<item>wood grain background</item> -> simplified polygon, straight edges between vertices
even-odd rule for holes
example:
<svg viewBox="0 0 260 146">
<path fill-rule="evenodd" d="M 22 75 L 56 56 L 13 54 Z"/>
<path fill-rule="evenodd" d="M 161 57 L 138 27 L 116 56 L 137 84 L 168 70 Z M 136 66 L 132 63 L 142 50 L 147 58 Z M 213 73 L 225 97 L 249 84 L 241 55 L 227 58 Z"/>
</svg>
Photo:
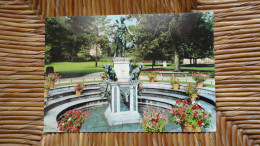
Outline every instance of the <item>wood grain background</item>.
<svg viewBox="0 0 260 146">
<path fill-rule="evenodd" d="M 260 36 L 260 0 L 138 0 L 23 0 L 0 0 L 0 103 L 0 145 L 45 145 L 49 146 L 64 145 L 68 146 L 73 145 L 104 145 L 108 146 L 113 145 L 141 145 L 170 145 L 181 146 L 186 145 L 228 146 L 235 145 L 242 146 L 260 145 Z M 217 124 L 217 133 L 69 133 L 43 133 L 43 77 L 44 55 L 44 16 L 73 16 L 96 15 L 125 14 L 175 13 L 184 12 L 201 12 L 204 11 L 213 11 L 215 15 L 214 21 L 215 53 L 216 66 Z"/>
</svg>

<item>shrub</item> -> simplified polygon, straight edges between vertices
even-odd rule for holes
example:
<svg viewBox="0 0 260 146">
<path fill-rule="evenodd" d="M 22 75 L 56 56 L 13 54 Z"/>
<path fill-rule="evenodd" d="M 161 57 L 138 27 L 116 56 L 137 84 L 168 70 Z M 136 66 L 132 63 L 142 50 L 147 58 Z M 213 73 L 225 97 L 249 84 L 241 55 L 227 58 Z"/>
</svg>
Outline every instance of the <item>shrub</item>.
<svg viewBox="0 0 260 146">
<path fill-rule="evenodd" d="M 82 91 L 84 87 L 84 85 L 85 84 L 81 83 L 76 82 L 75 91 Z"/>
<path fill-rule="evenodd" d="M 69 132 L 79 132 L 82 125 L 84 123 L 86 119 L 90 117 L 90 114 L 87 112 L 83 112 L 83 110 L 81 109 L 79 110 L 70 110 L 65 113 L 63 118 L 59 121 L 58 122 L 58 127 L 60 131 Z"/>
<path fill-rule="evenodd" d="M 146 74 L 150 80 L 151 79 L 153 78 L 156 79 L 157 78 L 157 74 L 153 72 L 149 73 L 146 73 Z"/>
<path fill-rule="evenodd" d="M 180 80 L 176 77 L 171 77 L 170 82 L 172 84 L 180 84 Z"/>
<path fill-rule="evenodd" d="M 197 72 L 199 73 L 194 73 L 193 72 L 192 77 L 195 81 L 196 82 L 206 81 L 206 78 L 207 80 L 210 76 L 206 74 L 201 73 Z"/>
<path fill-rule="evenodd" d="M 195 127 L 199 127 L 203 126 L 205 128 L 209 127 L 209 126 L 211 122 L 210 117 L 212 117 L 212 115 L 205 110 L 204 109 L 204 108 L 197 104 L 192 104 L 186 100 L 182 100 L 181 99 L 177 100 L 175 105 L 174 106 L 169 108 L 169 118 L 171 123 L 180 124 L 184 122 L 186 122 L 190 124 Z"/>
<path fill-rule="evenodd" d="M 100 76 L 102 80 L 105 80 L 106 78 L 106 74 L 104 73 L 100 73 Z"/>
<path fill-rule="evenodd" d="M 185 93 L 189 95 L 190 97 L 193 93 L 194 94 L 198 95 L 199 94 L 198 89 L 197 87 L 189 84 L 189 85 L 184 87 L 184 89 Z"/>
<path fill-rule="evenodd" d="M 44 87 L 45 90 L 50 90 L 50 84 L 45 84 Z"/>
<path fill-rule="evenodd" d="M 57 73 L 49 73 L 46 78 L 47 81 L 49 82 L 53 81 L 54 82 L 61 78 L 61 75 L 60 74 L 56 72 Z"/>
<path fill-rule="evenodd" d="M 153 109 L 147 109 L 143 107 L 143 111 L 144 111 L 141 119 L 140 120 L 141 127 L 142 127 L 144 132 L 163 132 L 165 129 L 166 125 L 168 121 L 168 117 L 166 115 L 164 110 L 163 112 Z"/>
</svg>

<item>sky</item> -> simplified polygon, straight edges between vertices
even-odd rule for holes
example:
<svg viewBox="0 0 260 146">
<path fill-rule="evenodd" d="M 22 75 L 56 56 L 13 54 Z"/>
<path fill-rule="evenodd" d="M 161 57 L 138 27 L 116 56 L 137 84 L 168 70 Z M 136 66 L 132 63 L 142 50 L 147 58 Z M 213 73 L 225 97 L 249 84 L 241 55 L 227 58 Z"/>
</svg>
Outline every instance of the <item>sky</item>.
<svg viewBox="0 0 260 146">
<path fill-rule="evenodd" d="M 107 18 L 111 19 L 110 24 L 112 24 L 116 23 L 116 21 L 117 19 L 120 23 L 120 18 L 121 16 L 125 17 L 128 15 L 107 15 Z M 127 26 L 132 25 L 136 25 L 137 21 L 134 17 L 131 21 L 127 20 L 124 21 L 126 25 Z"/>
<path fill-rule="evenodd" d="M 107 15 L 107 18 L 112 20 L 110 21 L 109 25 L 112 25 L 116 23 L 116 20 L 118 20 L 120 24 L 120 17 L 125 17 L 128 15 Z M 133 19 L 129 21 L 129 20 L 126 19 L 124 22 L 128 28 L 129 25 L 136 25 L 137 21 L 136 18 L 133 18 Z M 108 36 L 110 41 L 112 42 L 114 36 Z"/>
</svg>

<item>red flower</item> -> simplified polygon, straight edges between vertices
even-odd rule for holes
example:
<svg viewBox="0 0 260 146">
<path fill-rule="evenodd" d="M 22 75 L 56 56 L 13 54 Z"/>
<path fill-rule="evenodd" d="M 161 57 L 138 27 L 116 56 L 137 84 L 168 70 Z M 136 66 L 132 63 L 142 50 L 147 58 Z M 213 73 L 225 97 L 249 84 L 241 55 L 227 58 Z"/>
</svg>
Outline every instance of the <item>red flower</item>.
<svg viewBox="0 0 260 146">
<path fill-rule="evenodd" d="M 182 114 L 181 118 L 183 119 L 187 116 L 185 114 Z"/>
<path fill-rule="evenodd" d="M 193 113 L 193 116 L 197 116 L 197 114 L 195 113 Z"/>
<path fill-rule="evenodd" d="M 199 126 L 202 126 L 202 121 L 198 120 L 198 122 L 197 122 Z"/>
<path fill-rule="evenodd" d="M 203 115 L 206 115 L 205 111 L 204 113 L 203 111 Z"/>
<path fill-rule="evenodd" d="M 64 131 L 64 126 L 61 126 L 59 130 L 62 131 Z"/>
<path fill-rule="evenodd" d="M 190 105 L 191 103 L 192 102 L 187 103 Z"/>
<path fill-rule="evenodd" d="M 176 104 L 179 104 L 181 101 L 181 99 L 180 99 L 176 101 Z"/>
<path fill-rule="evenodd" d="M 185 104 L 188 104 L 187 100 L 183 100 L 184 105 Z"/>
<path fill-rule="evenodd" d="M 195 104 L 192 108 L 193 109 L 199 109 L 199 106 Z"/>
</svg>

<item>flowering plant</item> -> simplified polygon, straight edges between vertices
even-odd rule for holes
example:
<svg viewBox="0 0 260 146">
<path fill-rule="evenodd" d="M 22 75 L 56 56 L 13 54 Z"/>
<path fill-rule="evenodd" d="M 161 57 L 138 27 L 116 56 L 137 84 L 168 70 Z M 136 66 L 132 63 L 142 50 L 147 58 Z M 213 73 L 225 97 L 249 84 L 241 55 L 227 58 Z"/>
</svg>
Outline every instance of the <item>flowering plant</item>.
<svg viewBox="0 0 260 146">
<path fill-rule="evenodd" d="M 209 126 L 211 122 L 210 118 L 212 115 L 205 110 L 204 109 L 204 108 L 197 104 L 192 104 L 186 100 L 182 100 L 181 99 L 177 100 L 175 105 L 174 106 L 169 108 L 169 118 L 171 123 L 180 124 L 186 122 L 190 124 L 194 127 L 199 127 L 203 126 L 205 128 L 209 127 Z"/>
<path fill-rule="evenodd" d="M 190 97 L 193 93 L 194 94 L 198 95 L 199 94 L 198 89 L 196 86 L 193 86 L 189 84 L 189 85 L 184 87 L 184 89 L 185 93 L 189 95 Z"/>
<path fill-rule="evenodd" d="M 79 83 L 77 82 L 75 87 L 75 91 L 83 91 L 84 86 L 83 83 Z"/>
<path fill-rule="evenodd" d="M 44 87 L 45 90 L 50 90 L 50 84 L 45 84 Z"/>
<path fill-rule="evenodd" d="M 104 73 L 100 73 L 100 76 L 102 80 L 105 80 L 106 78 L 106 74 Z"/>
<path fill-rule="evenodd" d="M 168 121 L 168 117 L 166 115 L 164 109 L 163 112 L 153 109 L 147 109 L 143 107 L 143 111 L 144 111 L 141 119 L 140 120 L 141 127 L 142 127 L 144 132 L 163 132 L 165 129 L 166 125 Z"/>
<path fill-rule="evenodd" d="M 61 78 L 61 74 L 60 76 L 59 73 L 49 73 L 46 78 L 46 80 L 50 82 L 53 81 L 54 82 Z"/>
<path fill-rule="evenodd" d="M 138 95 L 142 96 L 141 95 L 141 93 L 144 89 L 143 86 L 143 82 L 139 82 L 138 87 Z"/>
<path fill-rule="evenodd" d="M 170 82 L 172 84 L 179 84 L 180 82 L 180 80 L 176 77 L 171 77 Z"/>
<path fill-rule="evenodd" d="M 146 74 L 150 80 L 151 79 L 153 78 L 156 79 L 157 78 L 157 74 L 153 72 L 149 73 L 146 73 Z"/>
<path fill-rule="evenodd" d="M 206 81 L 206 78 L 207 80 L 210 76 L 206 74 L 201 73 L 197 72 L 199 73 L 194 73 L 193 72 L 192 77 L 195 81 L 196 82 Z"/>
<path fill-rule="evenodd" d="M 56 123 L 58 123 L 58 127 L 60 131 L 69 132 L 79 132 L 82 125 L 85 120 L 90 117 L 90 114 L 87 112 L 83 112 L 83 110 L 81 109 L 79 110 L 70 110 L 65 113 L 63 118 L 59 121 Z"/>
</svg>

